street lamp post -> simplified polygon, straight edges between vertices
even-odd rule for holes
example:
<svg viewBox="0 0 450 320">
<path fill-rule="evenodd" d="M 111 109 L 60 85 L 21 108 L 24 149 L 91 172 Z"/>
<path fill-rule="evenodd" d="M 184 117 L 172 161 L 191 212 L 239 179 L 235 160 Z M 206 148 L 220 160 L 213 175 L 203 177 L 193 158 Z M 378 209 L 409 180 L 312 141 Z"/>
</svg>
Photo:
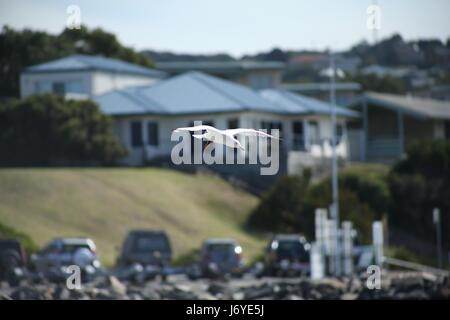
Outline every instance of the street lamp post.
<svg viewBox="0 0 450 320">
<path fill-rule="evenodd" d="M 335 231 L 336 242 L 335 249 L 336 247 L 335 258 L 335 275 L 338 276 L 341 274 L 340 244 L 339 223 L 339 213 L 338 190 L 338 171 L 336 151 L 336 146 L 337 142 L 336 135 L 336 112 L 335 108 L 336 104 L 335 89 L 335 82 L 336 70 L 334 57 L 332 52 L 330 50 L 330 88 L 331 120 L 332 132 L 331 136 L 332 150 L 332 163 L 331 167 L 332 171 L 332 198 L 331 213 L 332 217 L 335 221 L 336 230 Z"/>
</svg>

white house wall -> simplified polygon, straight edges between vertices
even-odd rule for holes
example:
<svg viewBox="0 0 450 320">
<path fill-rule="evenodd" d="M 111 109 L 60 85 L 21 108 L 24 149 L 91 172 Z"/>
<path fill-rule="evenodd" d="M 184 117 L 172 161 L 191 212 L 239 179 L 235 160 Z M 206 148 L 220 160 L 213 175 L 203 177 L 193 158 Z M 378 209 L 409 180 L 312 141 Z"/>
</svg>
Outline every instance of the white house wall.
<svg viewBox="0 0 450 320">
<path fill-rule="evenodd" d="M 190 125 L 194 121 L 213 121 L 216 128 L 227 129 L 228 120 L 239 118 L 238 114 L 223 115 L 203 115 L 176 117 L 169 117 L 147 116 L 135 117 L 117 118 L 115 119 L 113 132 L 118 135 L 121 142 L 129 150 L 129 156 L 122 161 L 126 164 L 135 165 L 142 164 L 145 154 L 151 157 L 164 156 L 170 155 L 172 148 L 177 142 L 172 142 L 170 138 L 173 130 L 179 127 L 185 127 Z M 142 121 L 143 147 L 132 147 L 131 138 L 131 123 L 134 121 Z M 158 122 L 158 131 L 159 143 L 157 147 L 148 145 L 147 122 Z"/>
<path fill-rule="evenodd" d="M 81 71 L 77 72 L 71 71 L 66 72 L 31 73 L 23 73 L 20 78 L 21 84 L 21 97 L 23 98 L 36 93 L 36 84 L 39 82 L 62 82 L 66 83 L 72 81 L 79 81 L 81 85 L 81 93 L 89 97 L 105 93 L 111 90 L 124 88 L 129 86 L 150 85 L 158 81 L 159 79 L 146 76 L 125 74 L 121 73 L 115 73 L 96 71 Z"/>
<path fill-rule="evenodd" d="M 129 75 L 121 73 L 112 73 L 106 72 L 96 71 L 92 73 L 93 95 L 99 95 L 115 89 L 120 89 L 131 86 L 150 85 L 154 83 L 160 79 L 158 79 L 145 76 L 135 75 Z"/>
<path fill-rule="evenodd" d="M 92 95 L 91 87 L 91 72 L 66 72 L 32 73 L 27 73 L 21 74 L 20 81 L 21 95 L 22 99 L 36 93 L 36 86 L 38 82 L 56 82 L 81 81 L 81 93 L 88 95 Z"/>
<path fill-rule="evenodd" d="M 300 117 L 284 116 L 269 114 L 249 112 L 237 114 L 236 113 L 212 115 L 203 115 L 172 117 L 144 116 L 120 118 L 116 118 L 114 124 L 114 132 L 119 138 L 122 143 L 129 151 L 129 156 L 123 160 L 123 164 L 138 165 L 143 163 L 146 157 L 153 158 L 159 156 L 166 156 L 170 155 L 172 148 L 177 142 L 169 141 L 173 130 L 179 127 L 189 126 L 194 121 L 213 121 L 215 127 L 222 129 L 227 129 L 229 119 L 238 119 L 238 123 L 239 127 L 261 129 L 261 121 L 280 121 L 283 126 L 282 138 L 281 143 L 283 143 L 284 149 L 292 152 L 292 142 L 293 138 L 292 129 L 292 125 L 293 121 L 304 121 L 315 120 L 319 125 L 320 139 L 326 139 L 331 137 L 331 125 L 330 118 L 326 116 Z M 131 140 L 131 121 L 142 121 L 142 125 L 143 147 L 132 147 Z M 147 136 L 147 121 L 158 122 L 158 131 L 159 143 L 157 147 L 148 145 Z M 336 122 L 344 124 L 344 138 L 341 145 L 338 148 L 338 155 L 345 158 L 347 157 L 348 149 L 347 136 L 345 126 L 345 120 L 338 118 Z M 317 146 L 312 148 L 309 145 L 307 152 L 312 156 L 316 156 L 310 151 L 321 149 L 319 157 L 326 157 L 330 156 L 330 146 L 321 147 Z M 243 138 L 239 139 L 243 142 Z"/>
</svg>

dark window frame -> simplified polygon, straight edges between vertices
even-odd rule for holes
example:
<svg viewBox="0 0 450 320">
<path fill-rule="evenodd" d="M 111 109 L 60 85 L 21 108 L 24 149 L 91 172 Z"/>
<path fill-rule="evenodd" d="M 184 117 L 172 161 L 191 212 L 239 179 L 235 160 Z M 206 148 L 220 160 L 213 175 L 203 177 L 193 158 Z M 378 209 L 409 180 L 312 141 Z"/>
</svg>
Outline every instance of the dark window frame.
<svg viewBox="0 0 450 320">
<path fill-rule="evenodd" d="M 147 124 L 147 144 L 153 146 L 159 146 L 159 126 L 158 122 L 154 121 L 148 121 Z"/>
<path fill-rule="evenodd" d="M 143 127 L 142 125 L 142 121 L 134 120 L 136 121 L 131 121 L 130 125 L 131 143 L 132 147 L 136 148 L 137 147 L 142 147 L 143 145 L 143 138 L 142 131 Z"/>
</svg>

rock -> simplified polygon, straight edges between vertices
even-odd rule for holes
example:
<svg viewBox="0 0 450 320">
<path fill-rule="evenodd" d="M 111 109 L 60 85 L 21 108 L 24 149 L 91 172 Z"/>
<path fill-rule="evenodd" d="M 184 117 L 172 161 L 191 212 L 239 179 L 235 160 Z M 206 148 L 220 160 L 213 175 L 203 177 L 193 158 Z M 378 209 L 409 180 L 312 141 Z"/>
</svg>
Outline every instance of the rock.
<svg viewBox="0 0 450 320">
<path fill-rule="evenodd" d="M 126 295 L 127 289 L 125 285 L 121 282 L 114 276 L 109 276 L 108 279 L 109 284 L 113 293 L 123 296 Z"/>
<path fill-rule="evenodd" d="M 335 300 L 340 299 L 341 294 L 343 293 L 341 289 L 335 287 L 329 284 L 321 283 L 322 284 L 318 284 L 315 288 L 315 290 L 318 294 L 317 299 L 324 300 Z"/>
<path fill-rule="evenodd" d="M 143 298 L 143 299 L 152 300 L 156 300 L 161 299 L 161 297 L 158 293 L 157 291 L 150 287 L 144 287 L 140 292 L 140 293 Z"/>
<path fill-rule="evenodd" d="M 358 294 L 352 293 L 344 293 L 341 297 L 342 300 L 356 300 L 358 298 Z"/>
<path fill-rule="evenodd" d="M 403 300 L 427 300 L 429 299 L 429 295 L 422 289 L 417 289 L 407 292 L 397 293 L 394 295 L 394 299 Z"/>
<path fill-rule="evenodd" d="M 69 290 L 62 286 L 57 286 L 53 292 L 52 298 L 55 300 L 69 300 L 71 297 Z"/>
<path fill-rule="evenodd" d="M 259 299 L 267 297 L 273 296 L 275 292 L 275 287 L 272 285 L 266 283 L 259 287 L 254 287 L 246 288 L 244 291 L 244 299 Z"/>
<path fill-rule="evenodd" d="M 223 296 L 227 290 L 227 286 L 217 282 L 214 282 L 210 284 L 207 289 L 207 292 L 214 296 L 218 296 L 219 295 Z"/>
<path fill-rule="evenodd" d="M 29 287 L 18 287 L 17 289 L 13 290 L 10 297 L 14 300 L 43 300 L 45 295 L 35 288 Z"/>
<path fill-rule="evenodd" d="M 420 276 L 410 276 L 408 277 L 401 277 L 395 278 L 391 280 L 391 287 L 395 288 L 396 292 L 400 293 L 401 292 L 407 292 L 417 290 L 423 290 L 424 288 L 424 279 Z"/>
</svg>

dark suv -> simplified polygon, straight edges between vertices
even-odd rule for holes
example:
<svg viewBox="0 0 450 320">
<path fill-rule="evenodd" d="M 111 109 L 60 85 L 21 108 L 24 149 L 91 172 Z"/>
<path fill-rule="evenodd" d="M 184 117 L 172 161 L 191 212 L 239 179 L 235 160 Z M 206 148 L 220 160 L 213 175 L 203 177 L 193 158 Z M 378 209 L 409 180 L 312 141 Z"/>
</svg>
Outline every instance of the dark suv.
<svg viewBox="0 0 450 320">
<path fill-rule="evenodd" d="M 266 250 L 265 263 L 265 273 L 270 276 L 293 276 L 309 274 L 310 268 L 310 245 L 305 238 L 299 235 L 276 235 L 270 242 Z"/>
<path fill-rule="evenodd" d="M 5 279 L 9 279 L 14 272 L 16 268 L 21 268 L 25 267 L 26 263 L 26 256 L 24 248 L 18 240 L 10 239 L 0 239 L 0 280 Z"/>
<path fill-rule="evenodd" d="M 172 252 L 170 242 L 168 237 L 164 231 L 138 230 L 129 232 L 123 244 L 121 254 L 117 261 L 117 266 L 122 267 L 129 266 L 133 264 L 140 264 L 144 266 L 150 265 L 160 267 L 166 267 L 170 264 L 172 257 Z"/>
<path fill-rule="evenodd" d="M 235 240 L 229 239 L 209 239 L 203 242 L 200 257 L 200 268 L 202 276 L 211 277 L 225 275 L 231 275 L 238 276 L 242 275 L 244 264 L 242 260 L 242 248 Z"/>
</svg>

